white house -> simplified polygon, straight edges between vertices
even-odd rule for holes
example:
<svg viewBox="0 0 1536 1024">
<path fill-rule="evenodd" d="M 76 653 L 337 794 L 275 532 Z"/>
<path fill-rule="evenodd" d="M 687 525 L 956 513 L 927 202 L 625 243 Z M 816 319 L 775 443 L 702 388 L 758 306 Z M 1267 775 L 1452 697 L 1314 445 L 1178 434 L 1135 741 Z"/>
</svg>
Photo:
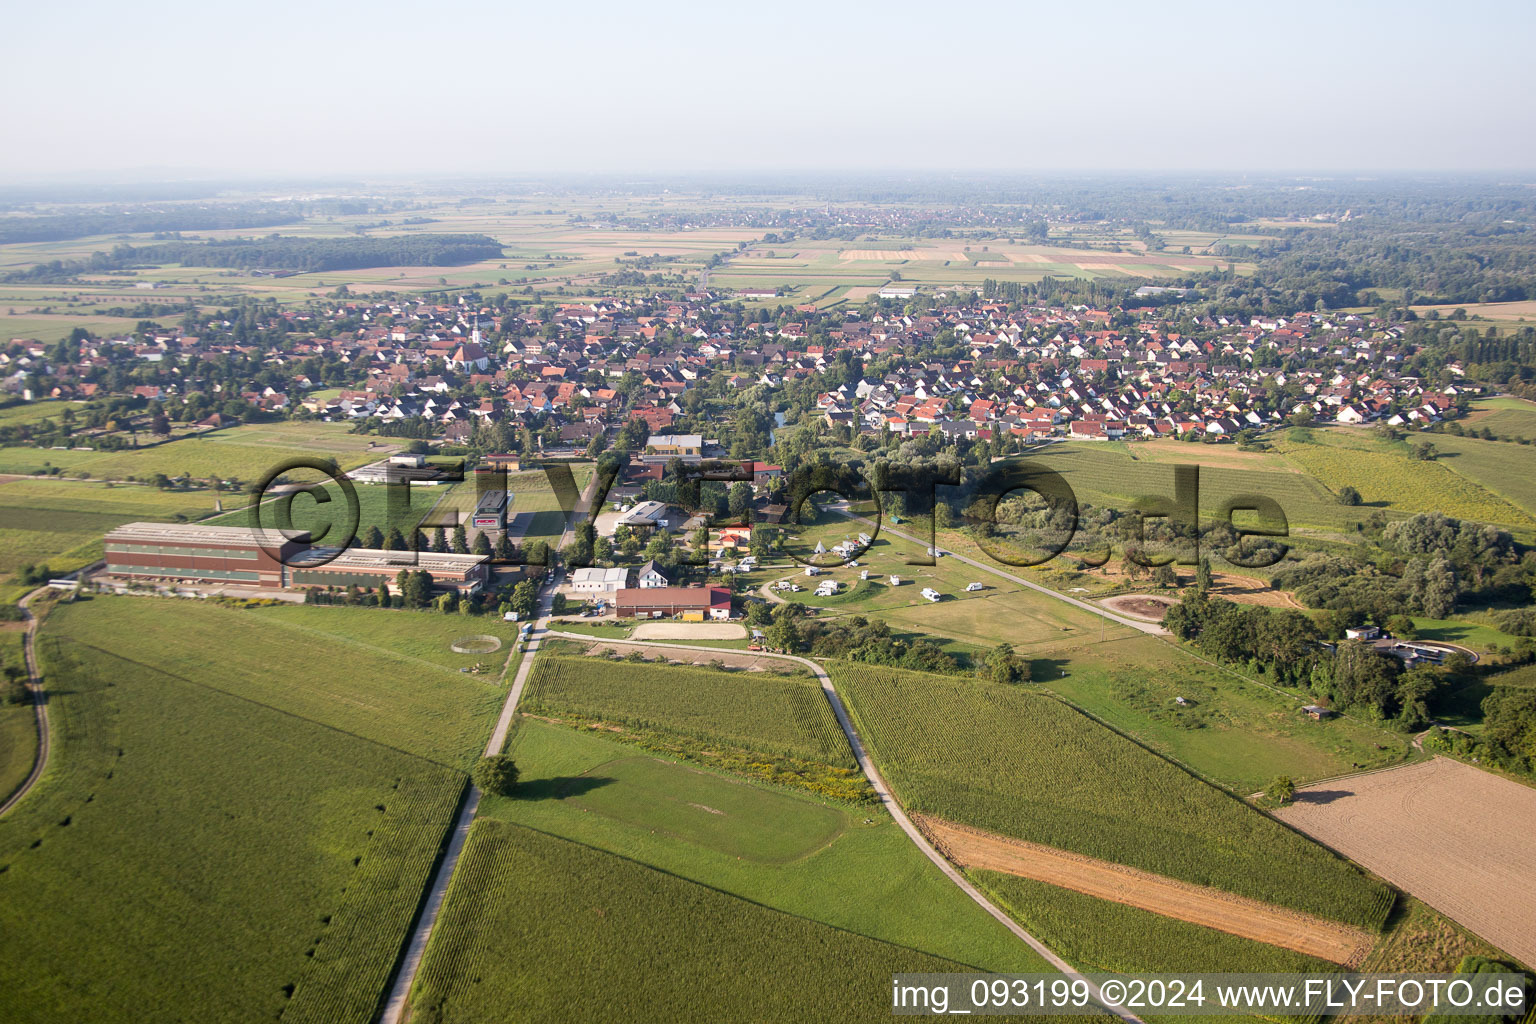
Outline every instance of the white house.
<svg viewBox="0 0 1536 1024">
<path fill-rule="evenodd" d="M 673 585 L 673 580 L 666 570 L 653 560 L 645 563 L 637 572 L 637 584 L 639 588 L 646 589 L 669 587 Z"/>
<path fill-rule="evenodd" d="M 608 594 L 627 587 L 628 570 L 624 568 L 606 568 L 590 567 L 575 569 L 571 575 L 572 590 L 578 593 Z"/>
</svg>

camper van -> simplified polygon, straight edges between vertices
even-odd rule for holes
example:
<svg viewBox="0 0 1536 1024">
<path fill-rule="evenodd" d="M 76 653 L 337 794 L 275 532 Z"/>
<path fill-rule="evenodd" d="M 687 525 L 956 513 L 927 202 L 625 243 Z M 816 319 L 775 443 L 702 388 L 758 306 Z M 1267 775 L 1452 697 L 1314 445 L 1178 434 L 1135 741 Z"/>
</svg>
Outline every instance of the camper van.
<svg viewBox="0 0 1536 1024">
<path fill-rule="evenodd" d="M 921 595 L 927 600 L 931 602 L 938 602 L 942 595 L 932 588 L 925 588 L 921 591 Z"/>
<path fill-rule="evenodd" d="M 965 588 L 967 592 L 972 592 L 981 591 L 983 588 L 983 584 L 979 582 L 973 582 L 968 584 Z"/>
<path fill-rule="evenodd" d="M 899 586 L 902 582 L 901 578 L 897 575 L 893 574 L 889 578 L 889 583 L 892 587 Z"/>
</svg>

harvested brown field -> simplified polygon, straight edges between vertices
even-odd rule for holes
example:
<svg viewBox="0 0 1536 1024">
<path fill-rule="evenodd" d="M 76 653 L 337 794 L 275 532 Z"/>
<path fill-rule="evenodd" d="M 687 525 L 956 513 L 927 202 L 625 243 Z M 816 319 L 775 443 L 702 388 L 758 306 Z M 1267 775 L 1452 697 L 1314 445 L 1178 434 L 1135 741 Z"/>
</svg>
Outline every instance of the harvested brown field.
<svg viewBox="0 0 1536 1024">
<path fill-rule="evenodd" d="M 892 250 L 876 249 L 855 249 L 841 250 L 837 255 L 843 261 L 874 261 L 878 262 L 915 260 L 924 261 L 965 261 L 969 259 L 965 253 L 951 250 L 925 248 Z"/>
<path fill-rule="evenodd" d="M 1294 805 L 1275 812 L 1283 821 L 1351 858 L 1530 966 L 1536 965 L 1536 817 L 1536 790 L 1442 756 L 1431 761 L 1298 789 Z"/>
<path fill-rule="evenodd" d="M 1222 572 L 1214 572 L 1211 594 L 1238 603 L 1299 609 L 1303 607 L 1286 591 L 1274 589 L 1266 580 Z"/>
<path fill-rule="evenodd" d="M 1376 938 L 1365 931 L 1205 887 L 1194 885 L 1140 870 L 913 814 L 912 819 L 949 858 L 964 868 L 997 871 L 1032 879 L 1341 964 L 1359 965 L 1370 950 Z"/>
</svg>

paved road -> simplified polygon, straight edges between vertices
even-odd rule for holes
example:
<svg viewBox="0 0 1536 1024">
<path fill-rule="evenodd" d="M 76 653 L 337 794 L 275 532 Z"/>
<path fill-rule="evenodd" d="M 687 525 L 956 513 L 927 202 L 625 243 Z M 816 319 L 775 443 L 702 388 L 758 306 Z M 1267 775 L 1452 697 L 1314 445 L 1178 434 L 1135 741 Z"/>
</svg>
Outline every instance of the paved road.
<svg viewBox="0 0 1536 1024">
<path fill-rule="evenodd" d="M 1069 604 L 1120 625 L 1130 627 L 1151 635 L 1166 635 L 1167 631 L 1159 625 L 1121 616 L 1093 603 L 1074 598 L 987 563 L 969 558 L 940 547 L 939 554 L 1055 599 Z M 914 543 L 926 549 L 929 544 L 926 540 L 882 524 L 878 529 Z M 874 525 L 868 518 L 856 515 L 839 506 L 831 506 L 831 510 L 852 519 Z"/>
<path fill-rule="evenodd" d="M 960 873 L 928 840 L 905 813 L 869 756 L 833 683 L 822 666 L 809 659 L 787 654 L 764 654 L 759 656 L 792 661 L 807 667 L 815 674 L 864 775 L 888 812 L 910 839 L 947 877 L 990 915 L 1063 974 L 1075 978 L 1081 976 L 1075 969 L 995 905 Z M 649 647 L 682 650 L 697 654 L 702 645 L 628 640 L 625 644 Z M 585 635 L 551 631 L 546 635 L 590 642 L 593 638 Z M 1111 1011 L 1125 1021 L 1141 1024 L 1140 1019 L 1126 1011 Z M 1096 986 L 1089 982 L 1090 990 L 1095 999 L 1102 1001 Z"/>
<path fill-rule="evenodd" d="M 50 588 L 44 586 L 28 594 L 17 603 L 25 615 L 23 642 L 24 661 L 29 676 L 27 687 L 33 701 L 38 735 L 38 744 L 32 769 L 22 785 L 0 804 L 0 814 L 4 814 L 23 799 L 39 780 L 45 769 L 50 749 L 50 737 L 45 695 L 36 659 L 35 642 L 38 621 L 29 609 L 30 601 Z"/>
<path fill-rule="evenodd" d="M 481 794 L 472 784 L 453 825 L 447 849 L 431 881 L 426 900 L 419 914 L 403 958 L 395 974 L 380 1021 L 384 1024 L 399 1024 L 404 1018 L 409 996 L 459 858 L 478 809 Z M 528 643 L 528 649 L 519 666 L 500 715 L 483 754 L 488 756 L 502 752 L 515 715 L 515 710 L 531 670 L 541 641 L 546 636 L 554 589 L 547 586 L 541 594 L 538 615 Z M 510 657 L 517 657 L 515 648 Z"/>
</svg>

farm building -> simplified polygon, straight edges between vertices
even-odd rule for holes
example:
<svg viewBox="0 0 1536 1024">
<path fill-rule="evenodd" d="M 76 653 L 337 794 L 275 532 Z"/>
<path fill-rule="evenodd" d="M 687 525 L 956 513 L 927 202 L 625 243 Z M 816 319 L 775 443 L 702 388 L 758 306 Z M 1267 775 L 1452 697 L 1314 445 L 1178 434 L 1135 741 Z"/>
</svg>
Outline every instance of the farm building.
<svg viewBox="0 0 1536 1024">
<path fill-rule="evenodd" d="M 435 589 L 453 588 L 465 594 L 477 593 L 489 580 L 489 556 L 421 551 L 417 552 L 354 548 L 335 553 L 335 549 L 312 548 L 308 554 L 301 554 L 288 566 L 286 586 L 295 588 L 333 586 L 374 588 L 382 584 L 392 584 L 401 569 L 429 572 Z"/>
<path fill-rule="evenodd" d="M 485 490 L 479 495 L 474 513 L 471 518 L 471 526 L 478 530 L 505 530 L 507 512 L 511 497 L 508 491 L 499 489 Z"/>
<path fill-rule="evenodd" d="M 235 527 L 133 522 L 110 531 L 105 538 L 107 577 L 124 582 L 150 582 L 277 589 L 355 585 L 370 588 L 393 581 L 402 568 L 430 572 L 435 585 L 474 594 L 488 581 L 488 556 L 421 552 L 323 548 L 311 547 L 307 532 L 286 539 L 280 531 Z"/>
<path fill-rule="evenodd" d="M 1335 714 L 1332 710 L 1316 705 L 1306 705 L 1301 710 L 1314 719 L 1319 721 L 1327 719 Z"/>
<path fill-rule="evenodd" d="M 702 621 L 706 618 L 720 620 L 730 618 L 731 602 L 729 589 L 722 587 L 661 587 L 626 589 L 615 593 L 615 609 L 618 617 L 647 618 L 677 617 L 687 621 Z"/>
<path fill-rule="evenodd" d="M 307 532 L 287 540 L 277 531 L 260 531 L 245 527 L 226 527 L 138 522 L 122 525 L 107 533 L 104 540 L 108 575 L 129 583 L 133 581 L 235 586 L 278 589 L 286 584 L 288 564 L 310 546 Z"/>
<path fill-rule="evenodd" d="M 513 472 L 520 472 L 523 468 L 521 455 L 517 453 L 492 453 L 484 456 L 484 461 L 487 466 L 494 469 L 501 469 Z"/>
<path fill-rule="evenodd" d="M 404 482 L 417 485 L 436 486 L 449 481 L 450 474 L 442 467 L 428 463 L 423 455 L 395 455 L 388 459 L 359 468 L 347 474 L 349 478 L 359 483 L 383 484 Z"/>
<path fill-rule="evenodd" d="M 576 569 L 571 573 L 572 589 L 578 593 L 612 593 L 626 588 L 628 584 L 628 570 L 622 567 L 606 568 L 589 567 Z"/>
<path fill-rule="evenodd" d="M 646 442 L 647 451 L 657 456 L 684 458 L 698 458 L 702 455 L 703 441 L 702 436 L 697 434 L 686 434 L 684 435 L 653 435 Z"/>
<path fill-rule="evenodd" d="M 665 526 L 667 522 L 666 518 L 667 510 L 665 503 L 657 501 L 643 501 L 622 515 L 618 520 L 618 524 L 630 527 L 652 527 Z"/>
</svg>

